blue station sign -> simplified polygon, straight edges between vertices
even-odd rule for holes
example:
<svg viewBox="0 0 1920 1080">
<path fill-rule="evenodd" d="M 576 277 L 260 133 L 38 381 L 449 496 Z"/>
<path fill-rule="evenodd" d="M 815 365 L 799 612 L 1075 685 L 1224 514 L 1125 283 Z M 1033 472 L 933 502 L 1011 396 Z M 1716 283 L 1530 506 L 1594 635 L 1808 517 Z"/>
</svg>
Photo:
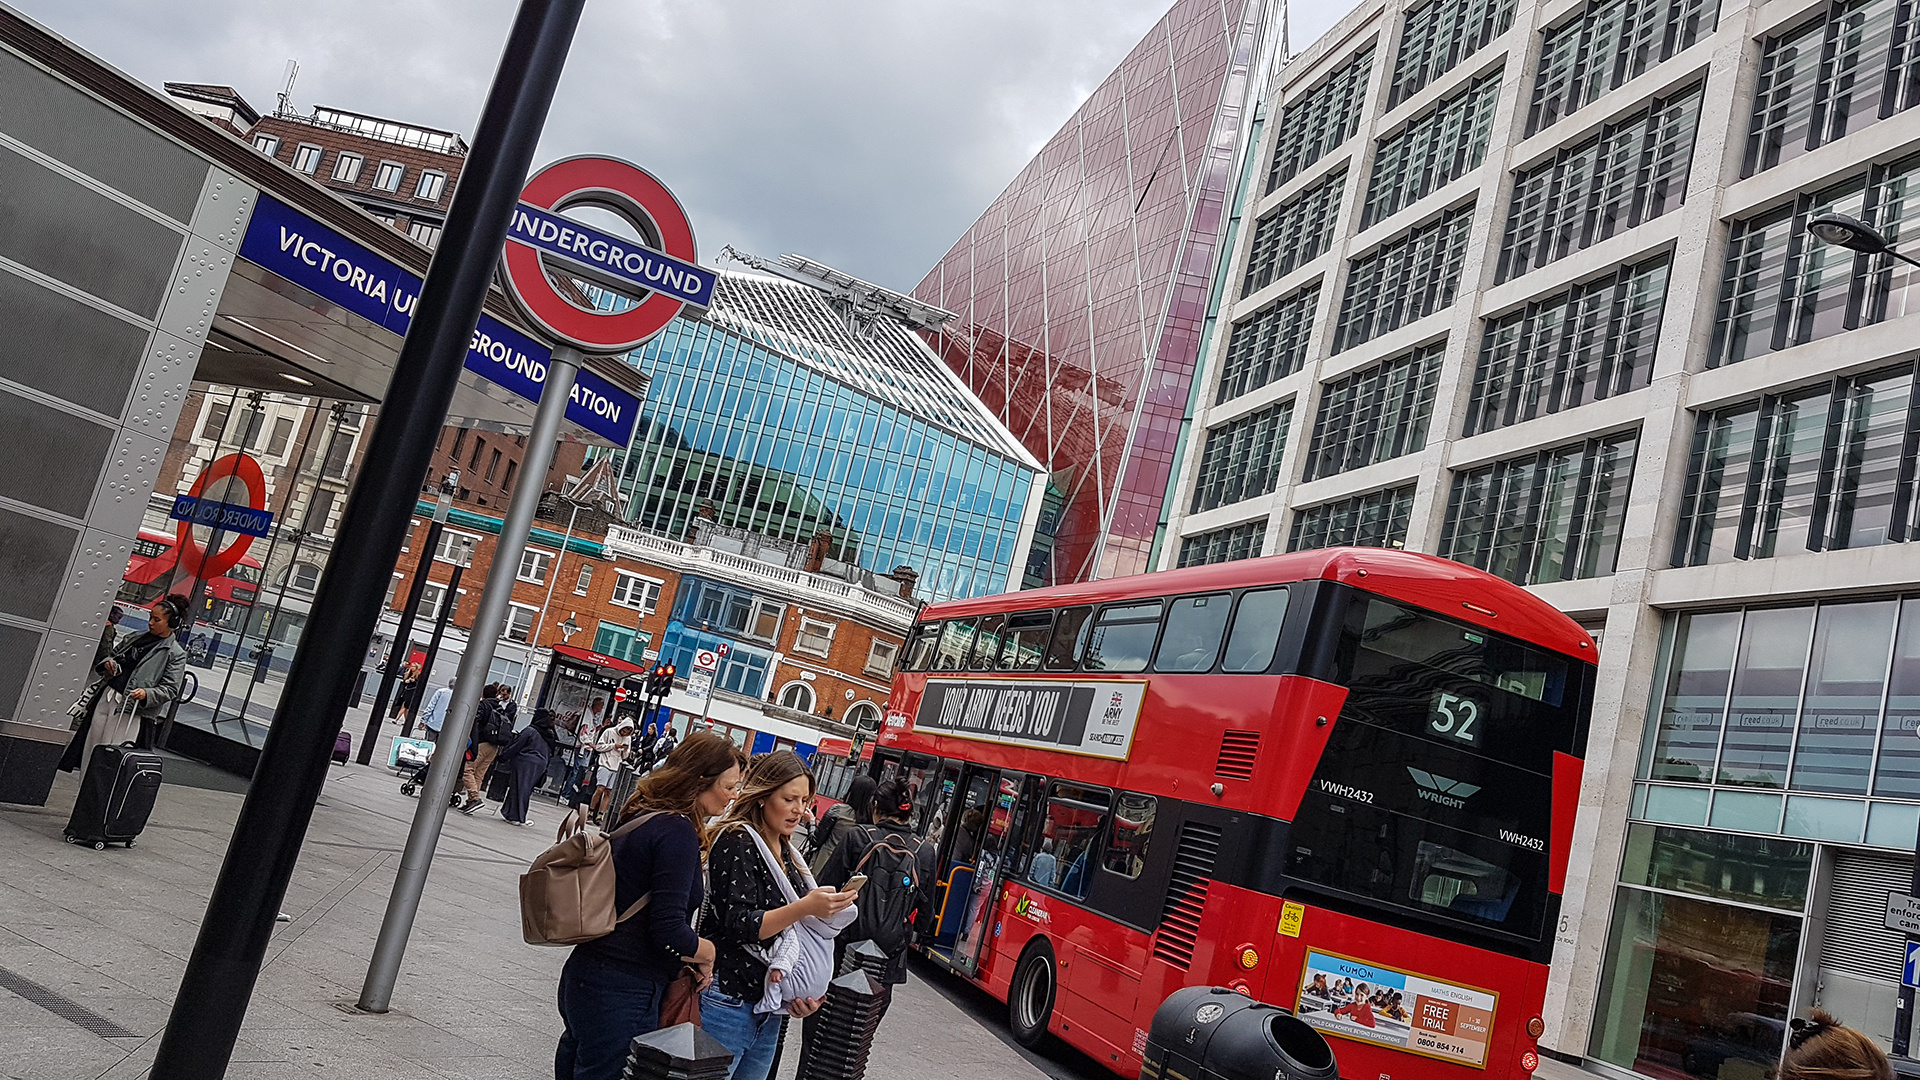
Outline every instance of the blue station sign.
<svg viewBox="0 0 1920 1080">
<path fill-rule="evenodd" d="M 404 337 L 420 295 L 421 278 L 264 192 L 262 192 L 238 254 L 329 301 Z M 552 349 L 491 316 L 481 313 L 463 367 L 529 401 L 539 401 Z M 580 370 L 565 413 L 568 420 L 620 447 L 630 442 L 641 406 L 641 400 L 585 368 Z"/>
<path fill-rule="evenodd" d="M 246 505 L 228 503 L 186 495 L 177 495 L 170 513 L 171 519 L 216 529 L 226 532 L 264 538 L 270 532 L 274 517 L 271 512 Z"/>
<path fill-rule="evenodd" d="M 662 293 L 701 310 L 710 307 L 717 275 L 695 264 L 561 216 L 523 201 L 517 207 L 506 240 L 526 245 L 580 272 L 583 276 L 618 290 Z"/>
</svg>

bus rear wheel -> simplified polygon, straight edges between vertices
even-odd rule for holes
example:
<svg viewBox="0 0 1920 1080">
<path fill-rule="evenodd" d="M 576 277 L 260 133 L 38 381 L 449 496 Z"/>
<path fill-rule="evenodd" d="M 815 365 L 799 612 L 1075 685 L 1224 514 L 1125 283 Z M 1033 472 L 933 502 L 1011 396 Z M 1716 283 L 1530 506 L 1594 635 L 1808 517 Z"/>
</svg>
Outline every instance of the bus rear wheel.
<svg viewBox="0 0 1920 1080">
<path fill-rule="evenodd" d="M 1011 982 L 1008 999 L 1010 1029 L 1015 1041 L 1028 1048 L 1036 1046 L 1046 1034 L 1054 1006 L 1057 986 L 1055 958 L 1052 949 L 1043 941 L 1036 941 L 1024 954 Z"/>
</svg>

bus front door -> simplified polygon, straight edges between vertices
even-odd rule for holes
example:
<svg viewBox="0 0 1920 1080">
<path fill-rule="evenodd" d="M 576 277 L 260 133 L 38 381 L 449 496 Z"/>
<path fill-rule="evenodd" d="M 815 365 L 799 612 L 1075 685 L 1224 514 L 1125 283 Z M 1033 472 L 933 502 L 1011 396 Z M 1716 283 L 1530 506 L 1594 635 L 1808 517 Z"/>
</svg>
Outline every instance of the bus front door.
<svg viewBox="0 0 1920 1080">
<path fill-rule="evenodd" d="M 970 800 L 978 791 L 981 800 L 967 812 L 979 814 L 971 823 L 963 813 L 961 835 L 974 834 L 974 864 L 972 884 L 964 906 L 958 909 L 959 922 L 952 954 L 952 967 L 969 977 L 976 974 L 991 943 L 994 903 L 1006 871 L 1008 858 L 1016 853 L 1024 774 L 984 769 L 970 777 L 967 789 Z"/>
</svg>

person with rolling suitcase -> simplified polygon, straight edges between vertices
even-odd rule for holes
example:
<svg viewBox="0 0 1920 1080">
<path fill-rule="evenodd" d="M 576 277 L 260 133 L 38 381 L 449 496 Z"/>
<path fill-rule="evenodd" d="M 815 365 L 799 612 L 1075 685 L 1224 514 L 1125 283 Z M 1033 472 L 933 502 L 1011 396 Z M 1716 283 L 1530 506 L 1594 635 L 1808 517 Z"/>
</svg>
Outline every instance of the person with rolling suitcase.
<svg viewBox="0 0 1920 1080">
<path fill-rule="evenodd" d="M 160 721 L 181 690 L 187 651 L 173 634 L 186 610 L 186 599 L 169 594 L 154 602 L 145 632 L 125 635 L 109 657 L 98 665 L 99 678 L 84 691 L 74 711 L 79 722 L 66 757 L 77 759 L 83 751 L 87 762 L 81 790 L 65 832 L 67 841 L 102 848 L 110 841 L 133 845 L 152 810 L 161 780 L 161 758 L 150 752 L 134 748 L 135 741 L 146 744 L 142 727 Z"/>
</svg>

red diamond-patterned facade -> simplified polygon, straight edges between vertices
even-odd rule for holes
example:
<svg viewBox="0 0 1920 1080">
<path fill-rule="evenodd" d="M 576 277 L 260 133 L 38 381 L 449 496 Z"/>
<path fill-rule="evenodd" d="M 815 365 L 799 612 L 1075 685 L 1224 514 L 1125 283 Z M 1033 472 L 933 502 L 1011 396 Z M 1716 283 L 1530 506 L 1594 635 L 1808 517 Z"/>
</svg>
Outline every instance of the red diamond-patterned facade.
<svg viewBox="0 0 1920 1080">
<path fill-rule="evenodd" d="M 1029 587 L 1144 572 L 1153 542 L 1195 370 L 1243 116 L 1241 103 L 1267 0 L 1179 0 L 919 284 L 915 296 L 960 314 L 932 343 L 948 364 L 1053 473 L 1026 581 Z"/>
</svg>

